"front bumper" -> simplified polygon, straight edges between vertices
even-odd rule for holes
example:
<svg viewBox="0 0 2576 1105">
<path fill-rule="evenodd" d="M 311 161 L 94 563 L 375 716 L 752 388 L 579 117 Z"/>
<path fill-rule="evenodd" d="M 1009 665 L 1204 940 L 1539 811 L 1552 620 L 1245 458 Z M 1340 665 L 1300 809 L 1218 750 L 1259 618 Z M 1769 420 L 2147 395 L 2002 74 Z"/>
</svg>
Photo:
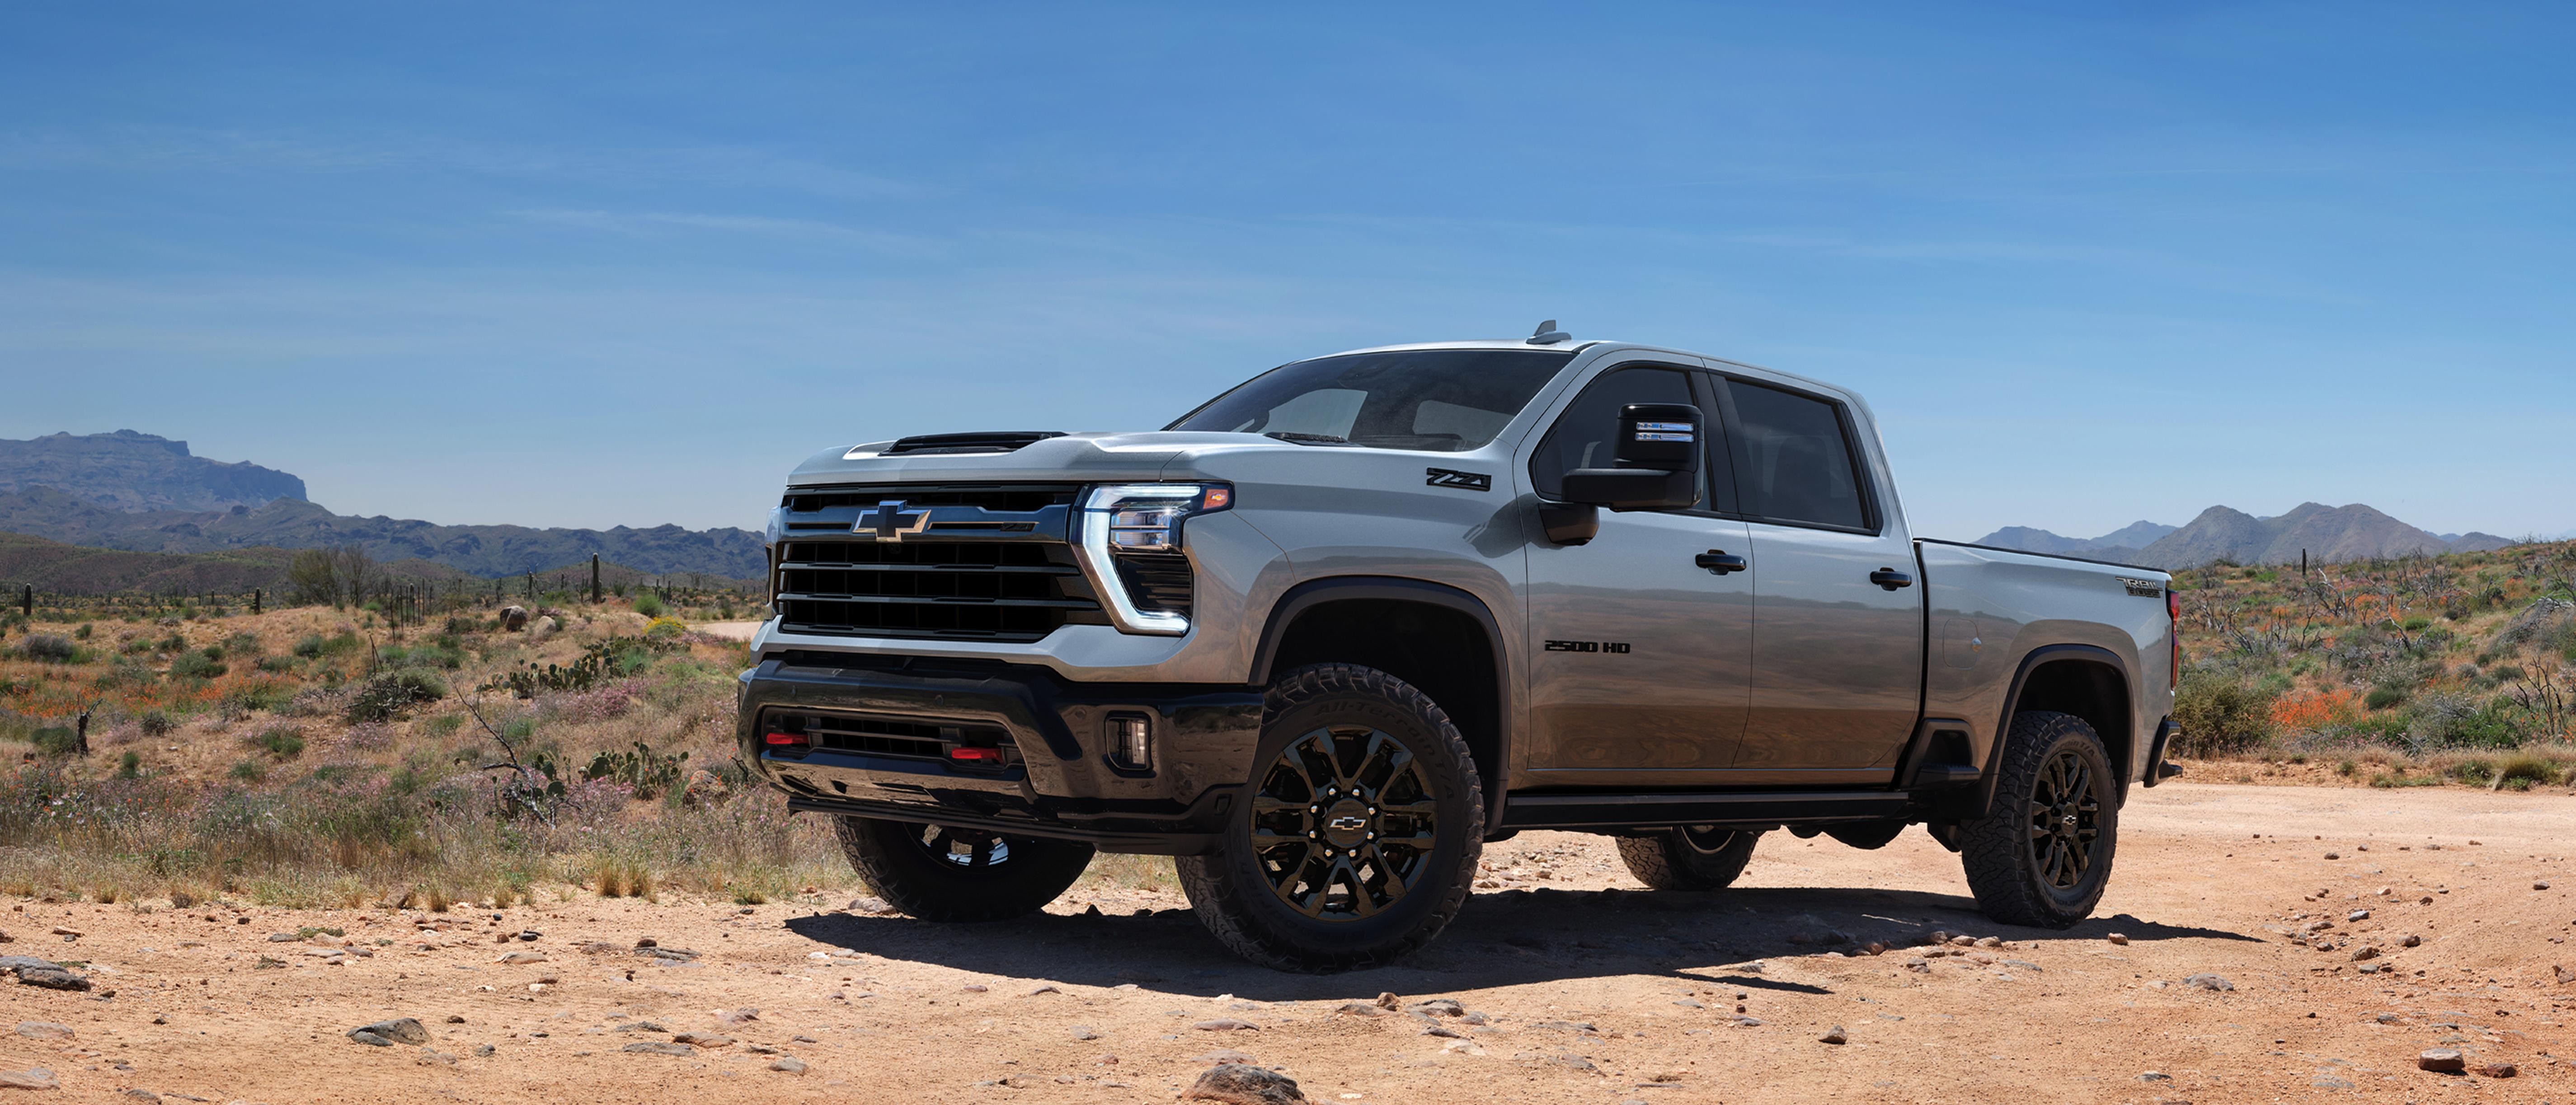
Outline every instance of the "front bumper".
<svg viewBox="0 0 2576 1105">
<path fill-rule="evenodd" d="M 1035 665 L 797 652 L 768 659 L 742 675 L 737 737 L 745 760 L 790 796 L 791 809 L 1087 841 L 1111 851 L 1199 855 L 1211 850 L 1233 797 L 1248 783 L 1261 721 L 1262 692 L 1254 687 L 1190 684 L 1076 683 Z M 997 727 L 1016 750 L 1015 762 L 999 770 L 956 765 L 944 760 L 817 747 L 803 752 L 773 752 L 764 741 L 764 719 L 786 712 L 916 724 Z M 1152 755 L 1144 768 L 1121 767 L 1106 754 L 1106 719 L 1113 714 L 1141 715 L 1149 720 Z"/>
</svg>

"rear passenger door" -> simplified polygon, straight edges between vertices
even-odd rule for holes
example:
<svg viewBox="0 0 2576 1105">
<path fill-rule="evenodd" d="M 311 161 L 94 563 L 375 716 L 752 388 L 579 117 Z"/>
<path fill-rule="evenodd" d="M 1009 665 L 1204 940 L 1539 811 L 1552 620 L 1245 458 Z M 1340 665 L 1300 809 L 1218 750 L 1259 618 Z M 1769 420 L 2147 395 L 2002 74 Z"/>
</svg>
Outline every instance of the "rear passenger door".
<svg viewBox="0 0 2576 1105">
<path fill-rule="evenodd" d="M 1890 771 L 1916 720 L 1922 675 L 1922 594 L 1908 534 L 1882 504 L 1853 413 L 1837 397 L 1739 377 L 1716 378 L 1733 456 L 1737 491 L 1758 568 L 1754 575 L 1753 674 L 1746 731 L 1733 764 L 1742 783 L 1835 784 L 1880 781 Z"/>
</svg>

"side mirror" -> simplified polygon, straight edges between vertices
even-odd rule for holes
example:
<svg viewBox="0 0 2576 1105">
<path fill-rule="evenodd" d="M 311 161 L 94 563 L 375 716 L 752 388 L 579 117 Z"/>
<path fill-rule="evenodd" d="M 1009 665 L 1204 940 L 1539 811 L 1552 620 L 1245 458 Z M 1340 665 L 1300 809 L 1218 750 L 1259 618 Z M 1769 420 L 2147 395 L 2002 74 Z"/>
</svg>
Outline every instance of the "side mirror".
<svg viewBox="0 0 2576 1105">
<path fill-rule="evenodd" d="M 1630 404 L 1623 407 L 1614 448 L 1614 467 L 1575 469 L 1564 474 L 1561 495 L 1567 502 L 1607 507 L 1617 511 L 1684 508 L 1698 503 L 1697 476 L 1701 463 L 1700 410 L 1685 404 Z"/>
</svg>

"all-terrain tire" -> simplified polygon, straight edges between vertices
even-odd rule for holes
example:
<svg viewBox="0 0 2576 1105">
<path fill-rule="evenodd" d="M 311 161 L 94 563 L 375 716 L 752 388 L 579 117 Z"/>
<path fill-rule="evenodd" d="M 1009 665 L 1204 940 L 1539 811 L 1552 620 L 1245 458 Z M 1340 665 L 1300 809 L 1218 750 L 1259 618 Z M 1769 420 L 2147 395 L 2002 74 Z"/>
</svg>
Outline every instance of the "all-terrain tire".
<svg viewBox="0 0 2576 1105">
<path fill-rule="evenodd" d="M 1464 907 L 1481 850 L 1485 806 L 1469 748 L 1443 710 L 1414 686 L 1374 668 L 1322 663 L 1278 675 L 1267 692 L 1262 733 L 1248 790 L 1231 805 L 1216 854 L 1177 859 L 1178 880 L 1201 921 L 1221 944 L 1248 960 L 1281 970 L 1323 973 L 1391 962 L 1432 940 Z"/>
<path fill-rule="evenodd" d="M 2068 928 L 2092 914 L 2107 886 L 2116 847 L 2119 783 L 2101 738 L 2085 720 L 2061 712 L 2027 711 L 2015 715 L 2002 750 L 1991 816 L 1960 823 L 1958 839 L 1966 876 L 1981 911 L 1997 922 L 2044 928 Z"/>
<path fill-rule="evenodd" d="M 846 816 L 837 818 L 836 833 L 853 867 L 864 882 L 895 909 L 918 919 L 945 922 L 993 921 L 1021 916 L 1042 909 L 1081 876 L 1095 852 L 1092 845 L 1075 841 L 958 832 L 937 826 Z"/>
<path fill-rule="evenodd" d="M 1726 888 L 1743 873 L 1763 830 L 1728 830 L 1705 826 L 1668 829 L 1647 836 L 1617 837 L 1618 852 L 1633 876 L 1651 889 L 1677 891 L 1710 891 Z"/>
</svg>

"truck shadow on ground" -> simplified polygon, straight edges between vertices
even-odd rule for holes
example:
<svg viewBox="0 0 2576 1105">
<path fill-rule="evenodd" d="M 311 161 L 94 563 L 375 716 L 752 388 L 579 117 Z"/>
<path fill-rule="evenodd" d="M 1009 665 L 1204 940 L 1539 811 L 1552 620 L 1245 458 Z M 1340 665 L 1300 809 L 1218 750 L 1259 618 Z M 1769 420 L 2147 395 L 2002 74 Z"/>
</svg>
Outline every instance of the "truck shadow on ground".
<svg viewBox="0 0 2576 1105">
<path fill-rule="evenodd" d="M 1639 974 L 1814 993 L 1822 988 L 1763 978 L 1753 960 L 1837 951 L 1858 956 L 1869 942 L 1885 943 L 1892 957 L 1938 930 L 2019 941 L 2096 940 L 2116 931 L 2137 942 L 2190 938 L 2254 941 L 2260 938 L 2227 930 L 2161 924 L 2125 914 L 2093 918 L 2067 930 L 2016 928 L 1985 920 L 1966 896 L 1866 888 L 1748 888 L 1709 893 L 1544 889 L 1479 892 L 1435 944 L 1394 966 L 1322 976 L 1281 973 L 1246 963 L 1223 949 L 1185 908 L 1135 915 L 1040 915 L 1004 922 L 967 925 L 936 924 L 899 916 L 823 913 L 789 919 L 785 928 L 816 943 L 815 950 L 843 949 L 972 972 L 1092 986 L 1136 983 L 1140 989 L 1194 996 L 1234 995 L 1255 1000 L 1366 1000 L 1385 990 L 1408 994 Z"/>
</svg>

